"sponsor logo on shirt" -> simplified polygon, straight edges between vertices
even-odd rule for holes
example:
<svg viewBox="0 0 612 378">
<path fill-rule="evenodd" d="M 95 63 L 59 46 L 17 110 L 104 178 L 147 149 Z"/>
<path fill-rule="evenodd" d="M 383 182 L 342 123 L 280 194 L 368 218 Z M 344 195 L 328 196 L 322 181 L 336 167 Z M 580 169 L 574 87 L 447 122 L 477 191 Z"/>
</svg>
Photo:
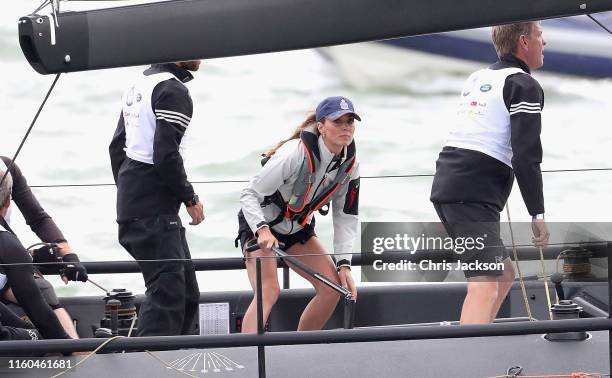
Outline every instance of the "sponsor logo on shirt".
<svg viewBox="0 0 612 378">
<path fill-rule="evenodd" d="M 134 92 L 134 86 L 132 86 L 128 92 L 126 96 L 126 104 L 127 106 L 131 106 L 133 104 Z"/>
</svg>

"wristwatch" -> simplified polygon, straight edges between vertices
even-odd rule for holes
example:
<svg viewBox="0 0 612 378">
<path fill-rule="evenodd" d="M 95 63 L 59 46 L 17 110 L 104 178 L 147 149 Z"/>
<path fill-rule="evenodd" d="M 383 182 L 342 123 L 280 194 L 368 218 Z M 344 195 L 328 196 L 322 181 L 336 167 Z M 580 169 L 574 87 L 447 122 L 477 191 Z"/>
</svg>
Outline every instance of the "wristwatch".
<svg viewBox="0 0 612 378">
<path fill-rule="evenodd" d="M 344 266 L 349 268 L 349 270 L 351 266 L 351 262 L 349 260 L 345 259 L 341 259 L 336 262 L 336 267 L 337 271 L 340 271 L 340 268 Z"/>
<path fill-rule="evenodd" d="M 191 207 L 195 205 L 199 202 L 199 198 L 197 194 L 193 194 L 195 195 L 190 199 L 184 202 L 185 206 L 187 207 Z"/>
<path fill-rule="evenodd" d="M 532 216 L 532 220 L 544 220 L 544 213 L 540 213 L 542 214 L 537 214 Z"/>
</svg>

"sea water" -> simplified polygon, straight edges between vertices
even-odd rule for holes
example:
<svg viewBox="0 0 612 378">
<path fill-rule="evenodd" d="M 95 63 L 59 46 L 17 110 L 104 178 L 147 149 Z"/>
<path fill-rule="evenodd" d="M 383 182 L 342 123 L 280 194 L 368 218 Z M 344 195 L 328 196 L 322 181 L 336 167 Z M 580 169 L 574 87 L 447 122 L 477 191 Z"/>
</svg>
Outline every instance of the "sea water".
<svg viewBox="0 0 612 378">
<path fill-rule="evenodd" d="M 194 103 L 194 114 L 188 130 L 189 140 L 186 163 L 189 179 L 194 182 L 237 180 L 242 182 L 194 184 L 206 210 L 206 220 L 199 226 L 185 226 L 193 258 L 241 257 L 240 251 L 234 247 L 240 191 L 260 166 L 259 155 L 269 147 L 289 135 L 322 98 L 333 95 L 348 96 L 363 119 L 358 125 L 355 133 L 362 176 L 433 174 L 437 155 L 453 122 L 462 84 L 469 73 L 441 70 L 417 76 L 398 78 L 396 88 L 380 88 L 374 83 L 366 89 L 352 89 L 342 80 L 338 69 L 314 50 L 298 51 L 204 61 L 194 80 L 188 84 Z M 118 243 L 115 217 L 115 193 L 108 155 L 108 144 L 114 132 L 121 107 L 121 94 L 144 67 L 128 67 L 62 75 L 17 160 L 31 186 L 61 186 L 34 188 L 34 193 L 59 226 L 83 261 L 132 260 Z M 544 150 L 543 170 L 552 170 L 612 167 L 610 152 L 612 145 L 612 81 L 536 74 L 545 91 L 542 139 Z M 37 74 L 22 56 L 17 39 L 17 19 L 35 9 L 40 1 L 19 1 L 5 4 L 0 19 L 0 112 L 2 120 L 0 131 L 0 154 L 10 156 L 14 154 L 54 77 Z M 544 173 L 544 184 L 547 221 L 612 222 L 612 208 L 609 197 L 612 179 L 612 171 Z M 432 177 L 412 178 L 363 178 L 361 188 L 360 215 L 361 221 L 436 221 L 437 217 L 429 199 Z M 201 291 L 248 289 L 249 285 L 244 271 L 198 272 Z M 145 290 L 140 274 L 123 275 L 94 275 L 94 280 L 109 289 L 123 287 L 140 294 Z M 102 291 L 87 283 L 70 283 L 67 287 L 54 279 L 60 295 L 100 295 Z M 530 221 L 516 184 L 509 201 L 513 221 Z M 25 246 L 38 241 L 17 211 L 13 211 L 13 226 Z M 331 252 L 332 238 L 330 217 L 317 217 L 317 233 Z M 304 282 L 293 275 L 292 286 L 305 286 Z M 182 208 L 181 217 L 186 225 L 190 219 Z M 82 184 L 106 184 L 101 186 L 63 187 Z"/>
</svg>

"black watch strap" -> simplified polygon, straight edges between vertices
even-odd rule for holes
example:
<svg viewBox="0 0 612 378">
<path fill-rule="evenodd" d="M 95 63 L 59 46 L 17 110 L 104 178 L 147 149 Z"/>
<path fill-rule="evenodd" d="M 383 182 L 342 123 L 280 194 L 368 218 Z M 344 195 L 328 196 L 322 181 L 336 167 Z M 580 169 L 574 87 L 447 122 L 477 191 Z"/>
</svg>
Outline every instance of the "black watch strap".
<svg viewBox="0 0 612 378">
<path fill-rule="evenodd" d="M 351 264 L 351 262 L 349 260 L 345 259 L 341 259 L 336 262 L 336 267 L 338 271 L 342 266 L 346 266 L 350 268 Z"/>
<path fill-rule="evenodd" d="M 190 199 L 184 202 L 184 203 L 186 207 L 190 207 L 196 205 L 198 201 L 199 203 L 199 198 L 197 194 L 193 194 L 195 195 Z"/>
</svg>

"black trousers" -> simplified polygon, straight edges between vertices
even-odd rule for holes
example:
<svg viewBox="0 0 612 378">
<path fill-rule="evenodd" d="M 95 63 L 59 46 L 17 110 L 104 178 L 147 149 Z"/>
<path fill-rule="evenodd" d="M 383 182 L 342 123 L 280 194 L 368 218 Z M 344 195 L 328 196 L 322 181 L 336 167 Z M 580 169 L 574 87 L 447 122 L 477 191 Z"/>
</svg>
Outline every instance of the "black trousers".
<svg viewBox="0 0 612 378">
<path fill-rule="evenodd" d="M 140 306 L 137 336 L 192 334 L 195 320 L 198 313 L 198 306 L 200 294 L 196 278 L 195 270 L 185 237 L 185 230 L 182 226 L 178 215 L 161 215 L 134 220 L 119 224 L 119 243 L 137 260 L 144 260 L 187 259 L 187 261 L 138 261 L 146 286 L 146 299 Z"/>
<path fill-rule="evenodd" d="M 509 256 L 505 249 L 500 234 L 500 210 L 494 206 L 484 203 L 434 203 L 434 207 L 449 236 L 457 240 L 469 238 L 481 238 L 483 248 L 463 252 L 455 257 L 462 262 L 469 263 L 477 261 L 488 264 L 501 262 Z M 499 276 L 503 274 L 503 269 L 481 269 L 475 268 L 462 271 L 466 278 L 482 276 Z"/>
<path fill-rule="evenodd" d="M 4 303 L 0 302 L 0 341 L 15 340 L 37 340 L 42 338 L 38 332 L 31 323 L 20 318 L 11 310 Z"/>
</svg>

